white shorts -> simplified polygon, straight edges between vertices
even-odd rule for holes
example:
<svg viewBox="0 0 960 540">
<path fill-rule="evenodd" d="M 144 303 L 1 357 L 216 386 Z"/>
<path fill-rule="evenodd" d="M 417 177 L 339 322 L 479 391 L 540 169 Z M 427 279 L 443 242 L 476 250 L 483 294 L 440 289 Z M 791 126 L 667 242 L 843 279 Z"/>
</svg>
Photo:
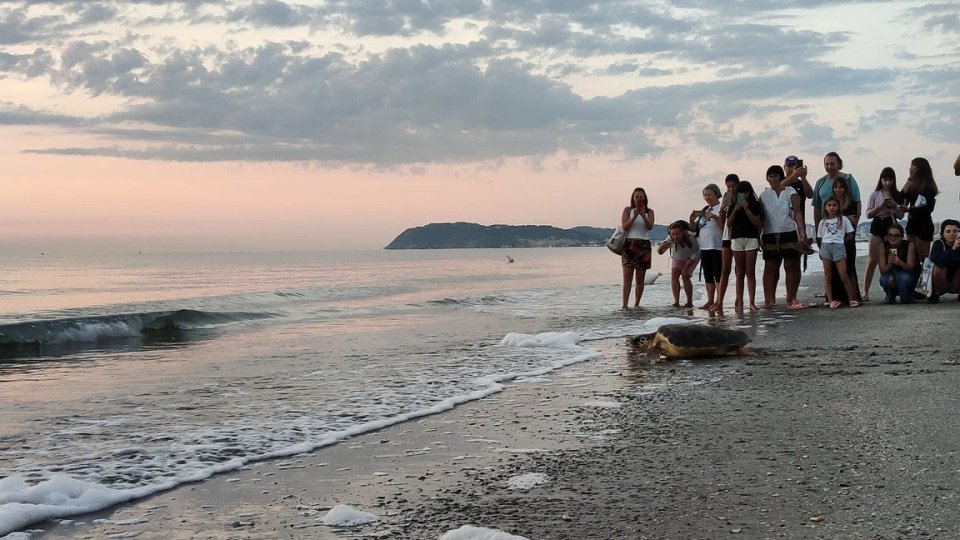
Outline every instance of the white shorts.
<svg viewBox="0 0 960 540">
<path fill-rule="evenodd" d="M 759 239 L 755 238 L 736 238 L 731 240 L 731 249 L 736 252 L 753 251 L 759 249 Z"/>
</svg>

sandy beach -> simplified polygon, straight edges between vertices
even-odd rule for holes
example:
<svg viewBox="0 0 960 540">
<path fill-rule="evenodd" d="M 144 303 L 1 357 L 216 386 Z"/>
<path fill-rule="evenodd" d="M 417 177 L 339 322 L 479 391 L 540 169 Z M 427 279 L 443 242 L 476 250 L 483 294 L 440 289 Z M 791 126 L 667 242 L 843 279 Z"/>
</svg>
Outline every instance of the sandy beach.
<svg viewBox="0 0 960 540">
<path fill-rule="evenodd" d="M 959 537 L 960 533 L 960 419 L 960 334 L 956 330 L 960 305 L 951 294 L 938 305 L 886 306 L 875 300 L 856 310 L 815 307 L 795 313 L 781 307 L 740 318 L 729 312 L 721 322 L 754 333 L 753 356 L 650 364 L 622 339 L 596 342 L 604 357 L 566 368 L 535 382 L 515 382 L 502 392 L 444 413 L 405 423 L 293 458 L 264 462 L 100 513 L 35 525 L 32 538 L 436 538 L 467 523 L 533 539 L 598 538 L 838 538 Z M 377 523 L 349 529 L 324 526 L 320 519 L 338 503 L 377 515 Z M 810 276 L 808 295 L 823 288 Z"/>
</svg>

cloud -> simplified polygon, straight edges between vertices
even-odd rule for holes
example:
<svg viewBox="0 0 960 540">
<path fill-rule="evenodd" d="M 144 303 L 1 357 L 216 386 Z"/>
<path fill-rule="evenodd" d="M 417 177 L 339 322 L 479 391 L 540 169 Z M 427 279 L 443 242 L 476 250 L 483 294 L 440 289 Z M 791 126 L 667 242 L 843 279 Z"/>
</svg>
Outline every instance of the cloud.
<svg viewBox="0 0 960 540">
<path fill-rule="evenodd" d="M 850 31 L 797 29 L 776 14 L 812 4 L 798 1 L 738 1 L 719 17 L 717 5 L 703 0 L 664 2 L 537 0 L 521 3 L 498 0 L 387 0 L 377 3 L 348 0 L 302 3 L 267 0 L 224 4 L 216 2 L 104 2 L 31 2 L 0 10 L 0 41 L 17 44 L 17 49 L 0 53 L 0 76 L 42 80 L 75 100 L 104 96 L 122 104 L 111 112 L 94 116 L 53 114 L 19 103 L 9 104 L 6 121 L 75 126 L 110 142 L 101 147 L 31 148 L 38 153 L 124 156 L 132 159 L 294 161 L 386 167 L 432 163 L 498 162 L 505 157 L 523 158 L 534 167 L 543 167 L 544 156 L 562 154 L 571 165 L 582 155 L 603 154 L 626 160 L 658 155 L 678 141 L 733 156 L 763 152 L 790 115 L 804 114 L 795 131 L 805 137 L 837 137 L 840 129 L 814 109 L 826 99 L 890 95 L 892 88 L 910 88 L 931 98 L 922 105 L 885 106 L 905 118 L 915 114 L 940 138 L 956 118 L 956 66 L 944 60 L 906 71 L 845 66 L 835 58 L 856 36 Z M 957 11 L 920 10 L 917 17 L 926 28 L 941 29 Z M 863 112 L 846 120 L 846 128 L 868 133 L 885 119 Z M 190 42 L 168 31 L 178 25 L 191 31 Z M 819 1 L 815 6 L 840 6 L 852 3 Z"/>
</svg>

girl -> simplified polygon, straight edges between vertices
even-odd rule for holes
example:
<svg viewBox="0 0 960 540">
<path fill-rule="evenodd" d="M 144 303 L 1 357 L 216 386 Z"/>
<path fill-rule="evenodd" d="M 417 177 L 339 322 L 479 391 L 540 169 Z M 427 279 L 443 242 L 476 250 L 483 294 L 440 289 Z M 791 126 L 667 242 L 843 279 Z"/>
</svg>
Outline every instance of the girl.
<svg viewBox="0 0 960 540">
<path fill-rule="evenodd" d="M 722 241 L 723 227 L 720 222 L 721 206 L 721 194 L 720 189 L 715 183 L 706 185 L 702 193 L 706 206 L 700 211 L 692 212 L 689 219 L 691 229 L 697 233 L 699 238 L 701 267 L 707 296 L 707 300 L 701 308 L 710 310 L 714 306 L 717 286 L 722 274 Z"/>
<path fill-rule="evenodd" d="M 848 218 L 841 213 L 840 201 L 836 197 L 831 195 L 824 203 L 821 220 L 818 226 L 817 236 L 822 239 L 820 254 L 824 269 L 824 289 L 830 309 L 840 308 L 841 302 L 835 299 L 832 280 L 835 272 L 839 276 L 846 291 L 850 307 L 857 307 L 861 304 L 856 300 L 854 287 L 847 273 L 846 250 L 844 244 L 846 240 L 853 237 L 854 229 Z"/>
<path fill-rule="evenodd" d="M 946 219 L 941 223 L 940 230 L 941 238 L 934 242 L 931 250 L 930 257 L 933 265 L 931 294 L 927 301 L 931 303 L 937 303 L 941 295 L 947 293 L 960 294 L 960 222 L 953 219 Z"/>
<path fill-rule="evenodd" d="M 632 284 L 634 280 L 636 289 L 634 307 L 639 307 L 644 288 L 644 279 L 646 271 L 651 268 L 652 250 L 649 234 L 655 221 L 654 211 L 648 205 L 647 194 L 643 188 L 638 187 L 633 190 L 629 206 L 623 209 L 621 217 L 621 227 L 626 233 L 627 238 L 622 257 L 622 271 L 623 275 L 622 294 L 622 309 L 627 309 Z"/>
<path fill-rule="evenodd" d="M 883 255 L 878 264 L 881 272 L 879 283 L 886 294 L 884 304 L 895 304 L 895 296 L 899 296 L 901 305 L 913 303 L 912 292 L 916 282 L 918 265 L 915 246 L 908 240 L 904 239 L 904 229 L 897 223 L 891 223 L 888 227 L 886 239 L 882 245 Z"/>
<path fill-rule="evenodd" d="M 738 314 L 743 312 L 743 297 L 744 281 L 746 278 L 751 311 L 757 311 L 756 300 L 756 280 L 755 271 L 757 254 L 759 249 L 760 228 L 763 221 L 763 214 L 761 206 L 752 186 L 749 182 L 741 181 L 736 186 L 733 200 L 728 211 L 728 219 L 730 223 L 730 234 L 736 278 L 736 291 L 735 310 Z"/>
<path fill-rule="evenodd" d="M 889 227 L 903 217 L 903 210 L 900 206 L 903 202 L 903 198 L 897 187 L 895 171 L 890 167 L 885 167 L 881 172 L 874 192 L 870 196 L 868 203 L 867 217 L 872 219 L 870 228 L 869 247 L 869 258 L 865 276 L 863 300 L 868 300 L 875 269 L 882 259 L 881 250 L 889 232 Z"/>
<path fill-rule="evenodd" d="M 922 259 L 928 256 L 934 232 L 932 213 L 934 209 L 936 196 L 939 192 L 929 163 L 925 158 L 917 157 L 911 161 L 909 177 L 903 188 L 902 194 L 905 202 L 908 206 L 908 222 L 906 228 L 906 234 L 917 246 L 918 256 Z"/>
<path fill-rule="evenodd" d="M 721 273 L 717 288 L 717 294 L 715 302 L 706 308 L 711 311 L 722 311 L 724 299 L 731 271 L 733 258 L 730 235 L 730 222 L 728 218 L 728 214 L 735 197 L 736 186 L 740 182 L 738 175 L 732 173 L 727 175 L 724 182 L 727 190 L 724 194 L 720 204 L 720 211 L 717 222 L 722 231 L 721 252 Z"/>
<path fill-rule="evenodd" d="M 680 307 L 679 298 L 681 277 L 687 302 L 683 307 L 692 309 L 692 285 L 691 276 L 700 259 L 700 247 L 695 234 L 689 231 L 687 222 L 679 220 L 672 223 L 668 228 L 669 236 L 658 247 L 658 253 L 662 254 L 669 249 L 672 258 L 671 271 L 671 284 L 674 300 L 673 307 Z"/>
<path fill-rule="evenodd" d="M 847 217 L 854 229 L 854 234 L 844 242 L 847 265 L 847 273 L 854 287 L 856 295 L 847 299 L 845 293 L 835 294 L 836 299 L 843 301 L 853 300 L 862 301 L 859 288 L 859 283 L 856 268 L 856 245 L 855 236 L 861 213 L 861 203 L 852 199 L 849 182 L 844 176 L 840 176 L 833 182 L 832 195 L 837 198 L 840 204 L 841 214 Z M 837 276 L 833 282 L 834 290 L 839 292 L 845 288 Z"/>
</svg>

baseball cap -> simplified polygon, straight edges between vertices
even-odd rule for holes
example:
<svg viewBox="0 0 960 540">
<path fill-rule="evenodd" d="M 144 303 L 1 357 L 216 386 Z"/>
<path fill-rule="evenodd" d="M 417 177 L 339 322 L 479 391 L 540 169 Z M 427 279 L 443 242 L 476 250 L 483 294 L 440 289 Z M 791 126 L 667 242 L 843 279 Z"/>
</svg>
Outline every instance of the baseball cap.
<svg viewBox="0 0 960 540">
<path fill-rule="evenodd" d="M 789 155 L 789 156 L 785 158 L 784 163 L 786 165 L 796 165 L 798 158 L 794 155 Z"/>
</svg>

